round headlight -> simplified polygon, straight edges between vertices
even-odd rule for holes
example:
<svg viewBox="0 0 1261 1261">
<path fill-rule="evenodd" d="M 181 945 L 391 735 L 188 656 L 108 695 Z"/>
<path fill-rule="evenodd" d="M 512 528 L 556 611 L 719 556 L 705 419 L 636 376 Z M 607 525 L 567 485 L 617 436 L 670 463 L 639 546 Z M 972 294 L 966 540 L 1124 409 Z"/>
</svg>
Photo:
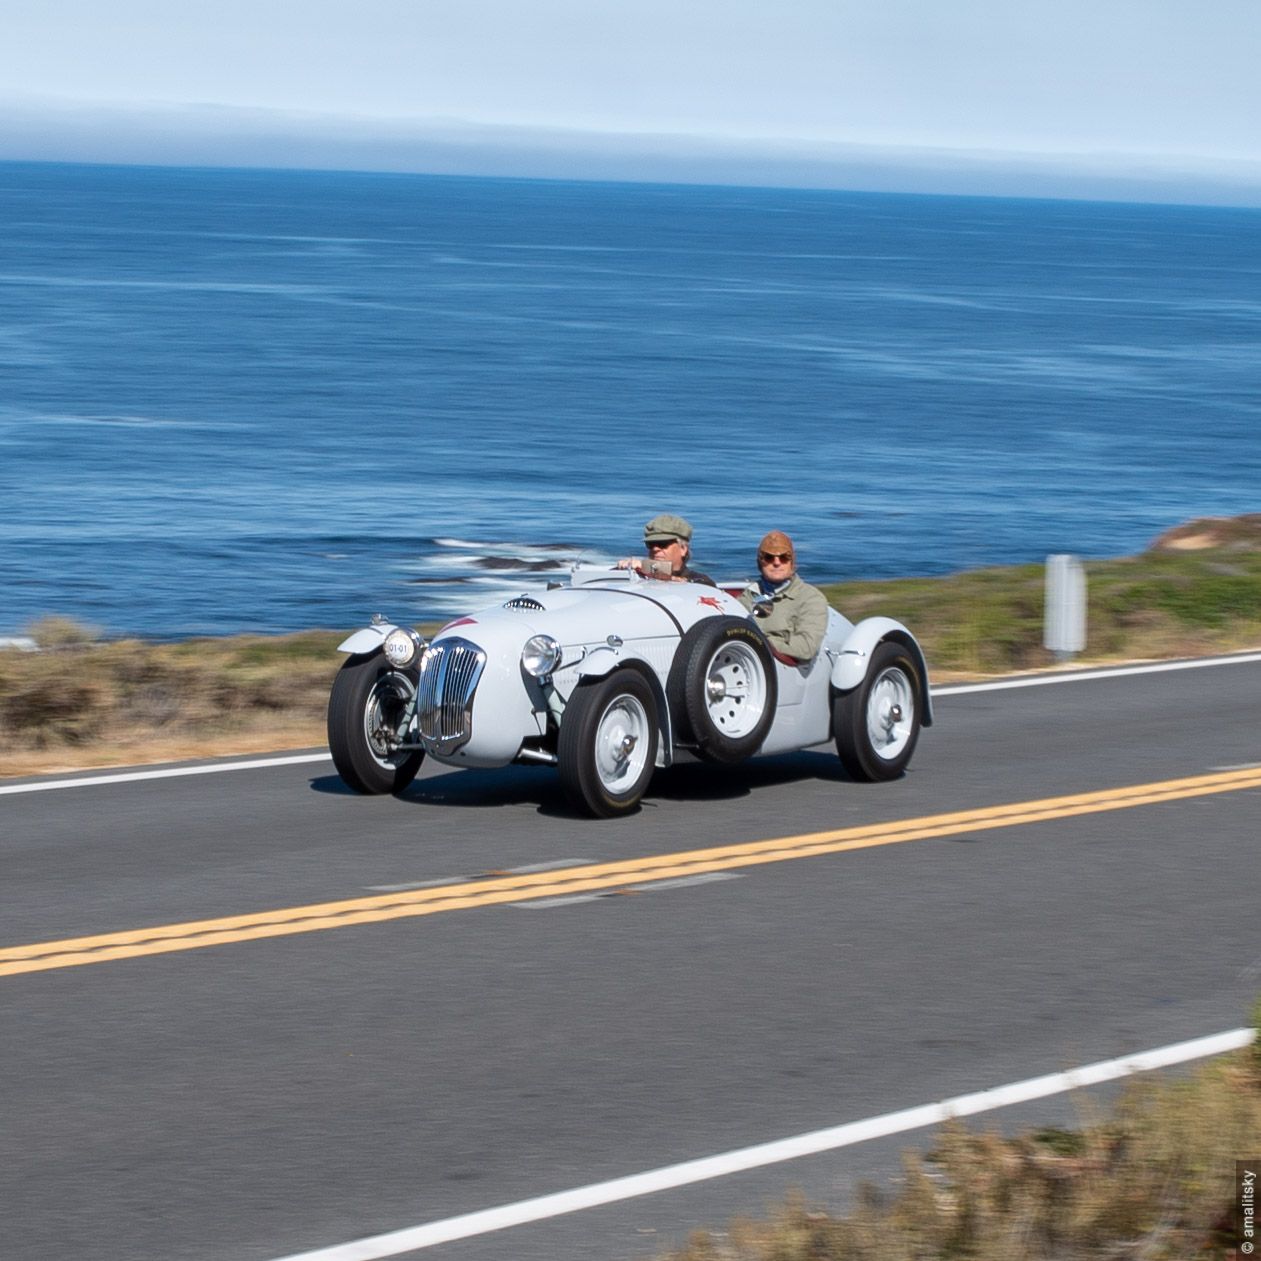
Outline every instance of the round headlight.
<svg viewBox="0 0 1261 1261">
<path fill-rule="evenodd" d="M 414 661 L 424 646 L 424 640 L 415 632 L 404 628 L 398 627 L 388 633 L 383 643 L 383 651 L 392 665 L 401 668 L 408 666 Z"/>
<path fill-rule="evenodd" d="M 522 652 L 521 661 L 523 669 L 529 674 L 537 678 L 543 678 L 554 670 L 561 660 L 562 650 L 558 642 L 549 635 L 536 635 L 526 642 Z"/>
</svg>

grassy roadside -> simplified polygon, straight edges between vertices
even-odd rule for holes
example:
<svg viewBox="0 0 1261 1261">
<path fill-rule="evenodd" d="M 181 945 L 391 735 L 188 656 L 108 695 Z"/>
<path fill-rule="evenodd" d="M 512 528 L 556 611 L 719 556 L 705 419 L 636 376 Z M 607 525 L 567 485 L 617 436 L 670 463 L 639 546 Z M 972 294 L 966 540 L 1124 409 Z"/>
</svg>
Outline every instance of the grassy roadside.
<svg viewBox="0 0 1261 1261">
<path fill-rule="evenodd" d="M 837 1216 L 792 1197 L 767 1220 L 737 1219 L 725 1231 L 699 1231 L 679 1250 L 658 1254 L 658 1261 L 980 1261 L 1205 1261 L 1232 1256 L 1235 1160 L 1249 1159 L 1261 1136 L 1261 1041 L 1248 1048 L 1201 1066 L 1186 1078 L 1133 1080 L 1110 1115 L 1078 1130 L 1042 1130 L 1006 1137 L 952 1123 L 942 1127 L 931 1151 L 905 1153 L 902 1176 L 887 1190 L 864 1184 L 850 1213 Z M 1261 1003 L 1252 1023 L 1261 1021 Z"/>
<path fill-rule="evenodd" d="M 1191 551 L 1166 545 L 1135 556 L 1087 563 L 1088 604 L 1086 661 L 1187 657 L 1237 650 L 1261 645 L 1261 516 L 1222 523 L 1214 533 L 1182 536 L 1214 542 Z M 1042 645 L 1045 571 L 1042 564 L 972 571 L 938 579 L 907 579 L 825 586 L 829 600 L 854 621 L 879 612 L 903 622 L 923 641 L 931 670 L 995 673 L 1044 668 L 1054 661 Z"/>
<path fill-rule="evenodd" d="M 29 629 L 45 652 L 0 649 L 0 776 L 310 746 L 324 743 L 324 715 L 330 683 L 341 659 L 335 648 L 345 632 L 315 631 L 273 637 L 248 635 L 163 644 L 132 640 L 101 641 L 89 630 L 62 618 L 49 618 Z M 1088 563 L 1088 648 L 1077 663 L 1204 655 L 1261 646 L 1261 520 L 1261 515 L 1182 526 L 1142 555 Z M 946 577 L 838 584 L 824 588 L 829 600 L 854 621 L 879 612 L 905 622 L 922 641 L 934 682 L 1048 667 L 1053 659 L 1041 645 L 1044 570 L 1035 565 L 972 571 Z"/>
<path fill-rule="evenodd" d="M 28 630 L 43 651 L 0 650 L 0 777 L 320 745 L 325 742 L 324 717 L 331 681 L 343 657 L 335 649 L 346 633 L 316 631 L 280 636 L 239 636 L 158 643 L 136 640 L 97 641 L 92 631 L 62 618 L 46 618 Z"/>
</svg>

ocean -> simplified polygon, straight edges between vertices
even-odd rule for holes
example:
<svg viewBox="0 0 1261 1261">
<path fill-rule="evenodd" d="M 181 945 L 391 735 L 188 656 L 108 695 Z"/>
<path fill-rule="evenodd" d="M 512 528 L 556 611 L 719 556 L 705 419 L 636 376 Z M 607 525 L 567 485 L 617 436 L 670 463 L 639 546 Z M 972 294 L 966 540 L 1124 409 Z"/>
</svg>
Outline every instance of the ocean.
<svg viewBox="0 0 1261 1261">
<path fill-rule="evenodd" d="M 812 581 L 937 574 L 1070 552 L 1096 558 L 1140 551 L 1162 530 L 1194 516 L 1261 511 L 1261 211 L 1223 208 L 423 176 L 0 163 L 0 635 L 57 612 L 118 634 L 157 637 L 356 626 L 377 610 L 404 622 L 444 618 L 541 586 L 574 563 L 639 553 L 644 521 L 667 510 L 694 522 L 694 564 L 721 579 L 751 576 L 756 540 L 772 527 L 797 539 L 801 572 Z"/>
</svg>

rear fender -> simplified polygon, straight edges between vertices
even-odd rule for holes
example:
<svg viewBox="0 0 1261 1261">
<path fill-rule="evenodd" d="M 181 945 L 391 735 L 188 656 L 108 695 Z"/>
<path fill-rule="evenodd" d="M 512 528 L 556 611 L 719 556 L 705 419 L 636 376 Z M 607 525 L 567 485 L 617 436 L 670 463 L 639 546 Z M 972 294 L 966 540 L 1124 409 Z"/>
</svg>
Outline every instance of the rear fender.
<svg viewBox="0 0 1261 1261">
<path fill-rule="evenodd" d="M 844 692 L 857 688 L 865 678 L 872 654 L 880 643 L 890 641 L 900 644 L 910 652 L 918 668 L 921 687 L 922 726 L 931 726 L 933 721 L 931 699 L 926 662 L 922 650 L 912 634 L 901 623 L 886 617 L 871 617 L 857 624 L 846 639 L 836 656 L 832 667 L 831 684 L 837 691 Z"/>
</svg>

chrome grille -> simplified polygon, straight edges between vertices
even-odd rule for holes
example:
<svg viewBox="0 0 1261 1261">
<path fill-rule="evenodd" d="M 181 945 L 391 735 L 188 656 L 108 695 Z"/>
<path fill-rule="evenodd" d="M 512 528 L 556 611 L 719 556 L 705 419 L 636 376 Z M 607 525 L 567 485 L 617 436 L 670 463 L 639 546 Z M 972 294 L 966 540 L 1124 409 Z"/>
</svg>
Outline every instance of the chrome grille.
<svg viewBox="0 0 1261 1261">
<path fill-rule="evenodd" d="M 484 651 L 469 641 L 459 638 L 449 638 L 430 644 L 421 660 L 417 694 L 417 720 L 422 741 L 429 750 L 440 755 L 450 754 L 467 742 L 471 736 L 471 718 L 474 694 L 486 660 Z"/>
<path fill-rule="evenodd" d="M 522 594 L 506 601 L 503 607 L 507 609 L 534 611 L 543 611 L 545 606 L 538 600 L 526 594 Z"/>
</svg>

